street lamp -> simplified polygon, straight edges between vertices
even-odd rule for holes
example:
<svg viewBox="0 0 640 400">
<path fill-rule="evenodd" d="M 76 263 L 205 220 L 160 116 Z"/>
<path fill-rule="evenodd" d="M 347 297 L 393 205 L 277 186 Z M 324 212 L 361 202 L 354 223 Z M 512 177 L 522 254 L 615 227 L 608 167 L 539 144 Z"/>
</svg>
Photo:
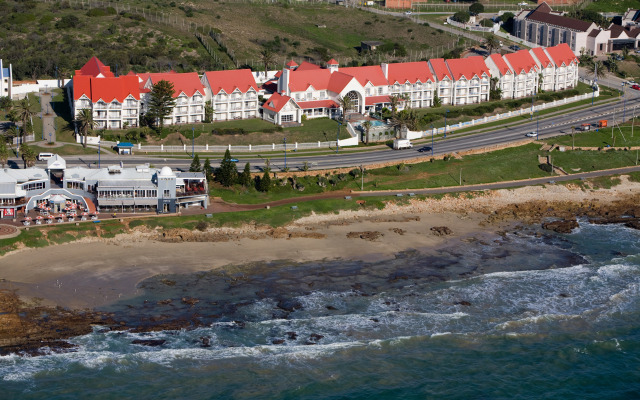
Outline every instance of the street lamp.
<svg viewBox="0 0 640 400">
<path fill-rule="evenodd" d="M 536 127 L 536 140 L 538 140 L 539 134 L 539 111 L 537 111 L 536 114 L 537 118 Z"/>
<path fill-rule="evenodd" d="M 196 128 L 192 127 L 192 158 L 194 158 L 194 143 L 195 133 L 195 129 Z"/>
<path fill-rule="evenodd" d="M 101 151 L 100 144 L 101 146 L 101 142 L 99 139 L 98 146 L 99 146 L 98 151 L 98 157 L 99 155 L 98 164 L 98 168 L 100 168 L 100 159 Z"/>
<path fill-rule="evenodd" d="M 531 100 L 532 101 L 531 106 L 531 116 L 530 121 L 532 121 L 534 110 L 534 101 L 535 91 L 532 91 L 532 95 Z"/>
<path fill-rule="evenodd" d="M 625 84 L 623 81 L 622 85 L 623 105 L 623 120 L 622 122 L 624 123 L 626 119 L 625 120 L 626 114 L 626 101 L 625 88 Z"/>
<path fill-rule="evenodd" d="M 445 113 L 445 119 L 444 126 L 445 124 L 444 129 L 445 127 L 444 134 L 444 138 L 446 138 L 447 130 L 447 121 L 446 123 L 447 117 L 447 113 L 449 112 L 448 108 Z"/>
<path fill-rule="evenodd" d="M 283 140 L 284 142 L 284 168 L 286 171 L 287 167 L 287 157 L 286 140 L 286 135 Z"/>
</svg>

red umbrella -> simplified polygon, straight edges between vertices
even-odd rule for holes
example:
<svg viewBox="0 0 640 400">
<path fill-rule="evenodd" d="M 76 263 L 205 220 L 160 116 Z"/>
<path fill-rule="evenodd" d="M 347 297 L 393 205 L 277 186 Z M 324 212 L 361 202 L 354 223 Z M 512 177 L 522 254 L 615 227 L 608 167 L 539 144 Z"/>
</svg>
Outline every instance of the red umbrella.
<svg viewBox="0 0 640 400">
<path fill-rule="evenodd" d="M 45 209 L 48 211 L 52 210 L 51 209 L 51 207 L 46 207 Z"/>
<path fill-rule="evenodd" d="M 53 219 L 54 219 L 54 216 L 52 215 L 50 215 L 46 218 Z"/>
<path fill-rule="evenodd" d="M 65 215 L 63 214 L 61 214 L 57 217 L 62 219 L 65 218 Z"/>
<path fill-rule="evenodd" d="M 89 215 L 87 212 L 83 212 L 81 215 L 85 216 Z"/>
<path fill-rule="evenodd" d="M 73 209 L 76 209 L 77 207 L 77 203 L 76 205 L 75 203 L 71 205 L 72 210 Z"/>
<path fill-rule="evenodd" d="M 32 218 L 28 216 L 23 219 L 29 221 L 32 220 Z"/>
<path fill-rule="evenodd" d="M 36 219 L 41 220 L 44 218 L 41 216 L 37 216 Z"/>
</svg>

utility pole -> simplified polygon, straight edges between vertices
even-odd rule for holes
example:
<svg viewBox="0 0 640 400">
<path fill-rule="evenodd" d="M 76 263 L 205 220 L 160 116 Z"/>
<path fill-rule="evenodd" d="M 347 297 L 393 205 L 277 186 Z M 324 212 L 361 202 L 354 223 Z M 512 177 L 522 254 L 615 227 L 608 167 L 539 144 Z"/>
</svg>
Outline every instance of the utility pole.
<svg viewBox="0 0 640 400">
<path fill-rule="evenodd" d="M 365 170 L 363 165 L 360 166 L 361 170 L 361 191 L 363 191 L 364 172 Z"/>
</svg>

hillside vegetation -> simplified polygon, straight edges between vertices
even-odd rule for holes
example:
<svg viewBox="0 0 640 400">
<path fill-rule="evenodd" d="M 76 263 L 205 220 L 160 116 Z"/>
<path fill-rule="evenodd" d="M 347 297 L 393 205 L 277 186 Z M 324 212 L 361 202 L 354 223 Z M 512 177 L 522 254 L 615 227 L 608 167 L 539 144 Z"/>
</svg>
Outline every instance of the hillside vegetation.
<svg viewBox="0 0 640 400">
<path fill-rule="evenodd" d="M 188 3 L 169 1 L 149 1 L 102 3 L 113 7 L 89 8 L 76 0 L 45 2 L 30 0 L 3 0 L 0 4 L 6 12 L 0 17 L 0 52 L 5 63 L 13 63 L 15 80 L 54 77 L 57 71 L 67 77 L 94 55 L 120 73 L 167 70 L 186 71 L 202 71 L 246 66 L 256 69 L 265 68 L 260 54 L 267 48 L 272 53 L 269 68 L 279 68 L 286 59 L 321 61 L 337 57 L 341 63 L 356 65 L 386 61 L 425 58 L 434 54 L 428 51 L 440 45 L 455 45 L 458 38 L 427 26 L 413 23 L 406 18 L 378 15 L 357 9 L 324 4 L 307 4 L 291 6 L 287 3 L 262 4 L 196 0 Z M 361 40 L 378 40 L 385 43 L 380 53 L 363 55 L 357 51 Z M 199 40 L 194 34 L 196 25 L 203 36 Z M 214 33 L 218 42 L 208 35 Z"/>
</svg>

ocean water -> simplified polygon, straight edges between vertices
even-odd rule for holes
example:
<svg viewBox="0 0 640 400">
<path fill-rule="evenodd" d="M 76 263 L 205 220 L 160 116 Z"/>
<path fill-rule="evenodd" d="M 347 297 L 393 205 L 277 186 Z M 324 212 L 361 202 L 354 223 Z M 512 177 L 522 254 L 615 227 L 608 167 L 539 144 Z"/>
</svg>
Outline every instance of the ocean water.
<svg viewBox="0 0 640 400">
<path fill-rule="evenodd" d="M 384 399 L 627 399 L 640 398 L 640 232 L 620 226 L 583 225 L 571 235 L 506 234 L 450 243 L 438 249 L 418 249 L 397 254 L 396 259 L 378 262 L 328 261 L 300 264 L 280 262 L 230 268 L 224 273 L 204 272 L 187 276 L 158 276 L 142 283 L 144 295 L 109 307 L 121 320 L 149 327 L 161 321 L 178 320 L 197 328 L 140 333 L 100 330 L 70 340 L 78 346 L 74 352 L 33 357 L 0 356 L 0 399 Z M 153 347 L 131 344 L 136 339 L 166 340 L 162 346 Z"/>
</svg>

